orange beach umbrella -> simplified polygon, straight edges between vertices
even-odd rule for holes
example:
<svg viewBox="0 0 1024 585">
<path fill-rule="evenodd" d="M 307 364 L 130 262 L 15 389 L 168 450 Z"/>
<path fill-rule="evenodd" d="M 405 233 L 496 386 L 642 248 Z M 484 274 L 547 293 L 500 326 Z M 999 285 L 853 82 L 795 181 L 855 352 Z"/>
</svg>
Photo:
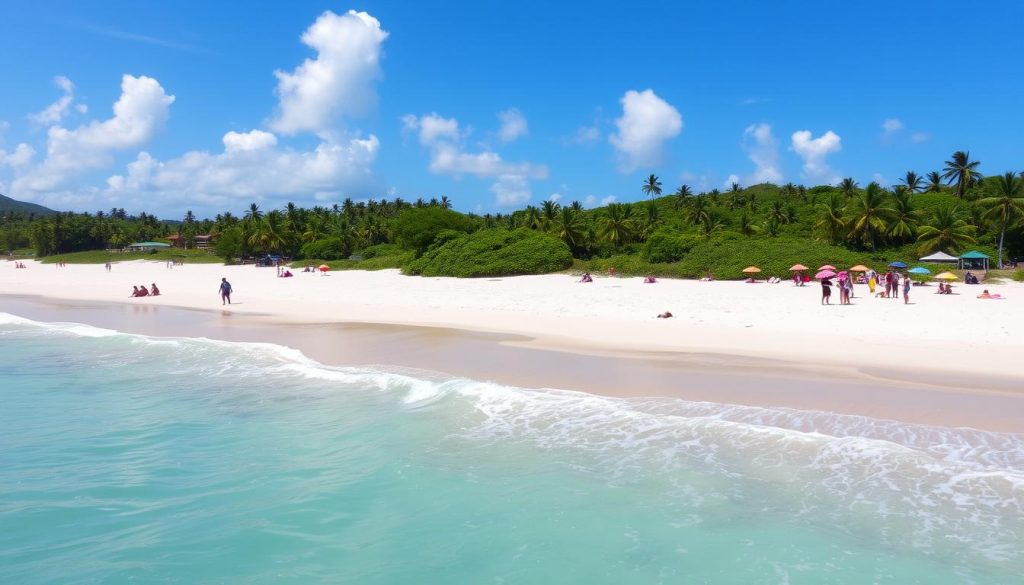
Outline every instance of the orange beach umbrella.
<svg viewBox="0 0 1024 585">
<path fill-rule="evenodd" d="M 870 269 L 869 268 L 863 265 L 860 264 L 850 268 L 849 271 L 854 272 L 866 272 Z"/>
<path fill-rule="evenodd" d="M 829 264 L 827 264 L 822 266 L 817 270 L 821 271 L 830 270 L 835 271 L 836 267 Z"/>
<path fill-rule="evenodd" d="M 745 273 L 750 274 L 757 273 L 761 272 L 761 269 L 755 266 L 749 266 L 745 268 L 744 268 L 742 272 Z"/>
<path fill-rule="evenodd" d="M 809 269 L 805 266 L 801 264 L 796 264 L 792 266 L 791 266 L 789 270 L 792 271 L 804 271 Z"/>
</svg>

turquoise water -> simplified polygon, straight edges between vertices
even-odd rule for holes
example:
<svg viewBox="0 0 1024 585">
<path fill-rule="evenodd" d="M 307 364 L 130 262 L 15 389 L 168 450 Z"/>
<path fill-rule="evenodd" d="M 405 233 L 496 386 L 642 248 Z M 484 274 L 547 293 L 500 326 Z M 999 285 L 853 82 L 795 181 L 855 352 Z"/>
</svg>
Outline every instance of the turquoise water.
<svg viewBox="0 0 1024 585">
<path fill-rule="evenodd" d="M 774 583 L 1024 584 L 1024 436 L 893 423 L 852 416 L 666 400 L 620 400 L 552 390 L 526 390 L 467 380 L 435 379 L 393 370 L 324 367 L 280 346 L 133 336 L 79 325 L 40 324 L 0 314 L 0 584 L 137 583 L 440 583 L 447 584 Z"/>
</svg>

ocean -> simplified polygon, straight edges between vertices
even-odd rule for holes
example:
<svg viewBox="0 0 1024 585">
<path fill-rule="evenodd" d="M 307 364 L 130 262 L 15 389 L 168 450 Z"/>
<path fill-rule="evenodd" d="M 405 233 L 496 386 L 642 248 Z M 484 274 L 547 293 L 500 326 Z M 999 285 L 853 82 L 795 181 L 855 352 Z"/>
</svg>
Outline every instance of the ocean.
<svg viewBox="0 0 1024 585">
<path fill-rule="evenodd" d="M 758 408 L 671 399 L 619 399 L 551 389 L 524 389 L 393 368 L 329 367 L 278 345 L 140 336 L 75 324 L 44 324 L 0 313 L 0 583 L 16 585 L 99 583 L 621 584 L 1024 584 L 1024 436 L 778 408 Z"/>
</svg>

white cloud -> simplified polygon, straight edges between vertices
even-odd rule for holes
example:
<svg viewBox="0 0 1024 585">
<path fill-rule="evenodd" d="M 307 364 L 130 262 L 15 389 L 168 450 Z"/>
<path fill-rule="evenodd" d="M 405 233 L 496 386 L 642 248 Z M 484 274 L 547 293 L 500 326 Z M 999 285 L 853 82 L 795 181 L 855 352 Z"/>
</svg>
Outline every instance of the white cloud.
<svg viewBox="0 0 1024 585">
<path fill-rule="evenodd" d="M 548 198 L 549 201 L 556 202 L 560 201 L 563 198 L 562 194 L 555 192 L 557 193 L 552 193 Z"/>
<path fill-rule="evenodd" d="M 597 196 L 591 194 L 586 196 L 582 202 L 585 208 L 592 208 L 600 206 L 605 206 L 616 201 L 616 197 L 611 195 L 599 199 Z"/>
<path fill-rule="evenodd" d="M 83 172 L 102 168 L 111 164 L 113 152 L 142 146 L 151 140 L 164 125 L 175 97 L 167 94 L 157 80 L 144 76 L 123 75 L 121 86 L 122 94 L 113 107 L 113 117 L 103 121 L 95 121 L 72 130 L 53 125 L 48 131 L 46 160 L 13 181 L 12 191 L 22 195 L 59 189 L 70 179 Z"/>
<path fill-rule="evenodd" d="M 886 178 L 882 175 L 877 172 L 873 174 L 872 181 L 879 184 L 881 186 L 887 186 L 888 182 Z"/>
<path fill-rule="evenodd" d="M 83 114 L 83 115 L 88 113 L 88 106 L 85 104 L 80 103 L 75 105 L 75 108 L 78 113 Z"/>
<path fill-rule="evenodd" d="M 779 165 L 779 159 L 778 144 L 772 134 L 770 125 L 765 123 L 748 126 L 744 132 L 742 145 L 748 156 L 755 165 L 755 171 L 748 181 L 750 184 L 769 183 L 779 184 L 783 178 Z"/>
<path fill-rule="evenodd" d="M 69 78 L 62 76 L 58 76 L 54 78 L 55 85 L 62 90 L 63 94 L 59 99 L 40 112 L 28 116 L 30 121 L 41 126 L 48 126 L 59 123 L 67 114 L 73 103 L 74 99 L 74 85 Z"/>
<path fill-rule="evenodd" d="M 17 167 L 22 167 L 29 164 L 35 153 L 34 149 L 27 144 L 21 143 L 13 151 L 9 153 L 3 149 L 0 149 L 0 167 L 4 166 Z"/>
<path fill-rule="evenodd" d="M 444 118 L 435 113 L 431 113 L 420 117 L 410 114 L 401 117 L 406 131 L 418 131 L 419 140 L 422 145 L 429 146 L 441 140 L 456 142 L 460 140 L 463 136 L 460 130 L 458 121 L 453 118 Z"/>
<path fill-rule="evenodd" d="M 501 126 L 498 133 L 499 140 L 504 143 L 508 143 L 528 134 L 528 125 L 525 117 L 517 108 L 511 108 L 498 113 L 498 117 L 501 122 Z"/>
<path fill-rule="evenodd" d="M 521 175 L 510 174 L 500 176 L 497 182 L 492 185 L 490 189 L 495 195 L 497 204 L 504 207 L 510 207 L 519 206 L 529 201 L 532 194 L 527 179 Z"/>
<path fill-rule="evenodd" d="M 911 141 L 915 143 L 921 143 L 926 141 L 930 139 L 930 134 L 925 132 L 913 132 L 910 137 Z"/>
<path fill-rule="evenodd" d="M 829 166 L 826 159 L 828 155 L 841 150 L 841 137 L 830 130 L 818 138 L 812 138 L 812 133 L 808 130 L 802 130 L 793 133 L 791 137 L 792 148 L 803 160 L 803 176 L 809 180 L 824 181 L 830 183 L 838 182 L 839 178 Z"/>
<path fill-rule="evenodd" d="M 372 135 L 365 139 L 356 137 L 340 140 L 325 140 L 308 152 L 278 146 L 275 134 L 254 129 L 248 133 L 228 132 L 223 136 L 224 152 L 216 154 L 203 151 L 191 151 L 178 158 L 162 162 L 143 151 L 127 168 L 127 174 L 109 177 L 105 194 L 108 198 L 139 197 L 149 201 L 158 200 L 162 203 L 198 201 L 202 203 L 222 205 L 237 201 L 248 201 L 275 198 L 299 198 L 312 194 L 321 201 L 336 195 L 363 192 L 372 178 L 369 170 L 379 150 L 379 140 Z"/>
<path fill-rule="evenodd" d="M 342 16 L 326 10 L 301 36 L 302 42 L 317 52 L 316 58 L 307 59 L 291 73 L 276 71 L 279 105 L 277 114 L 270 124 L 272 129 L 285 134 L 293 134 L 303 131 L 322 132 L 331 128 L 339 116 L 362 116 L 376 105 L 375 81 L 380 75 L 381 46 L 389 34 L 381 28 L 379 20 L 366 13 L 351 10 Z"/>
<path fill-rule="evenodd" d="M 904 125 L 902 121 L 896 118 L 891 118 L 884 120 L 881 126 L 885 134 L 885 135 L 889 136 L 904 129 Z"/>
<path fill-rule="evenodd" d="M 650 88 L 641 92 L 630 90 L 622 97 L 623 115 L 616 120 L 617 132 L 609 136 L 609 141 L 619 153 L 619 169 L 625 173 L 631 172 L 639 167 L 651 167 L 662 163 L 664 156 L 664 142 L 680 134 L 683 127 L 682 117 L 676 108 L 656 95 Z"/>
<path fill-rule="evenodd" d="M 735 174 L 730 174 L 727 178 L 723 184 L 723 187 L 728 189 L 734 184 L 740 184 L 741 182 L 739 177 Z"/>
<path fill-rule="evenodd" d="M 430 150 L 431 157 L 428 167 L 431 173 L 455 176 L 472 175 L 481 178 L 498 178 L 497 182 L 491 186 L 491 191 L 495 193 L 498 204 L 504 206 L 516 205 L 528 199 L 530 194 L 528 179 L 547 179 L 548 173 L 546 166 L 527 162 L 507 162 L 497 153 L 488 149 L 478 152 L 468 152 L 462 142 L 467 132 L 461 131 L 457 119 L 445 118 L 435 113 L 422 116 L 407 115 L 402 118 L 405 131 L 418 131 L 420 142 Z"/>
</svg>

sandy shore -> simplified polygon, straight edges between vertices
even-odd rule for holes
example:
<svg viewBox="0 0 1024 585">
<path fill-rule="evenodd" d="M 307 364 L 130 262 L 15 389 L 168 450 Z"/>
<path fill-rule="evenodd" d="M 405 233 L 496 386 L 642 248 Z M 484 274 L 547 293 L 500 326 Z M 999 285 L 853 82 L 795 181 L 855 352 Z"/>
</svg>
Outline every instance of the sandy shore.
<svg viewBox="0 0 1024 585">
<path fill-rule="evenodd" d="M 13 263 L 0 263 L 0 295 L 33 295 L 79 302 L 77 318 L 60 318 L 132 331 L 132 321 L 146 321 L 139 333 L 270 341 L 293 346 L 326 363 L 379 363 L 445 371 L 454 374 L 528 386 L 550 386 L 627 395 L 672 395 L 690 399 L 814 408 L 936 423 L 1021 431 L 1024 424 L 1007 422 L 1024 419 L 1024 377 L 1016 359 L 1024 348 L 1024 338 L 1017 330 L 1024 321 L 1024 286 L 1017 283 L 986 287 L 1009 298 L 1001 301 L 977 300 L 978 287 L 959 286 L 957 296 L 936 296 L 934 287 L 914 287 L 909 307 L 896 300 L 867 298 L 867 287 L 859 287 L 852 306 L 820 306 L 818 287 L 665 280 L 652 285 L 635 278 L 599 278 L 585 285 L 565 274 L 473 280 L 405 277 L 394 271 L 333 273 L 327 276 L 299 273 L 289 279 L 276 278 L 274 269 L 193 264 L 168 270 L 163 263 L 135 262 L 115 264 L 110 274 L 97 265 L 72 265 L 62 268 L 29 262 L 26 270 L 15 270 Z M 113 303 L 125 309 L 126 321 L 112 324 L 81 308 L 91 303 Z M 213 311 L 195 319 L 143 319 L 147 312 L 172 307 Z M 128 299 L 132 284 L 157 282 L 165 295 L 156 298 Z M 221 275 L 233 282 L 235 304 L 223 308 L 216 291 Z M 7 297 L 0 300 L 0 309 L 19 314 L 12 305 L 26 302 Z M 856 392 L 834 390 L 847 382 L 859 385 Z M 666 320 L 654 316 L 667 309 L 677 317 Z M 963 402 L 975 402 L 988 396 L 967 414 Z M 366 328 L 355 323 L 414 327 Z M 597 365 L 614 359 L 614 368 Z M 39 312 L 28 317 L 47 321 Z"/>
</svg>

